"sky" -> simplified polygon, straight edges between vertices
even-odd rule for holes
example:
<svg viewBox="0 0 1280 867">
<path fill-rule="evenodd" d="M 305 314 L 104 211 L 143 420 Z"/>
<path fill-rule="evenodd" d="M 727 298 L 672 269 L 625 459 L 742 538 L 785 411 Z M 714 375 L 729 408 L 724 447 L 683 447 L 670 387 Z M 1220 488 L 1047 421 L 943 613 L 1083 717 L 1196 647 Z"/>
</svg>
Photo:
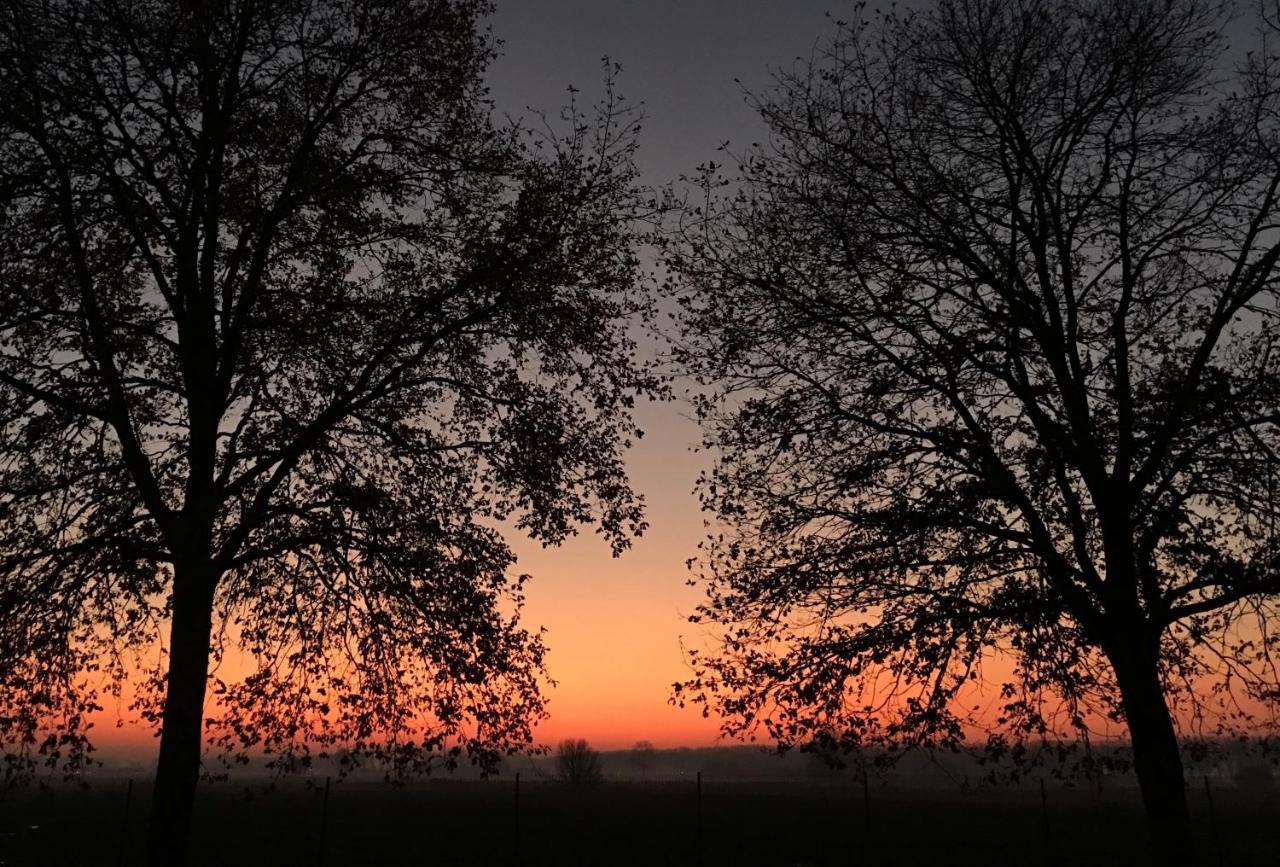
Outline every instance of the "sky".
<svg viewBox="0 0 1280 867">
<path fill-rule="evenodd" d="M 601 749 L 626 747 L 643 738 L 660 747 L 706 745 L 717 741 L 717 724 L 694 710 L 669 706 L 670 686 L 688 674 L 681 642 L 697 647 L 708 639 L 687 621 L 702 593 L 687 585 L 687 563 L 705 532 L 693 486 L 708 457 L 691 452 L 700 432 L 680 402 L 641 407 L 639 415 L 646 434 L 629 457 L 630 476 L 648 503 L 649 530 L 620 559 L 613 559 L 605 542 L 588 532 L 558 548 L 544 550 L 514 538 L 519 570 L 532 575 L 525 620 L 546 627 L 550 671 L 557 684 L 549 693 L 551 718 L 536 731 L 540 742 L 553 743 L 564 737 L 584 737 Z M 554 115 L 573 85 L 586 103 L 601 93 L 602 56 L 623 66 L 616 89 L 631 101 L 642 103 L 645 118 L 638 157 L 645 184 L 663 184 L 713 158 L 722 142 L 741 148 L 760 138 L 764 129 L 746 102 L 744 90 L 767 87 L 770 67 L 789 66 L 835 28 L 824 13 L 838 14 L 852 4 L 829 0 L 509 0 L 500 3 L 491 25 L 505 46 L 488 79 L 499 110 L 518 116 L 530 108 Z"/>
</svg>

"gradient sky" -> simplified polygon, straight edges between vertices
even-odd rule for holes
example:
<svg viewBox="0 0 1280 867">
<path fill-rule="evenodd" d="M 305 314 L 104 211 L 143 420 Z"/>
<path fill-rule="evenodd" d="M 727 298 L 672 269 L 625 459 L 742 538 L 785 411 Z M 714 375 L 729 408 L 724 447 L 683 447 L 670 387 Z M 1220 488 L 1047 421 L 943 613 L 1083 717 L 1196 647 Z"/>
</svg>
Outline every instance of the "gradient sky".
<svg viewBox="0 0 1280 867">
<path fill-rule="evenodd" d="M 612 558 L 607 545 L 589 531 L 557 548 L 545 549 L 513 535 L 519 571 L 531 573 L 525 624 L 546 627 L 550 670 L 558 685 L 549 692 L 551 717 L 536 733 L 543 744 L 566 737 L 585 737 L 600 749 L 624 748 L 643 738 L 661 747 L 707 745 L 717 740 L 717 721 L 703 719 L 697 709 L 679 710 L 668 705 L 671 685 L 688 674 L 682 643 L 701 647 L 707 638 L 686 620 L 701 598 L 701 590 L 687 586 L 687 562 L 706 531 L 693 487 L 708 458 L 691 450 L 700 437 L 685 404 L 642 405 L 637 414 L 647 434 L 628 457 L 633 485 L 646 497 L 650 529 L 619 559 Z M 762 138 L 764 128 L 745 101 L 745 92 L 768 88 L 771 68 L 789 67 L 835 31 L 831 16 L 849 15 L 849 0 L 500 0 L 491 26 L 505 45 L 488 78 L 500 110 L 516 116 L 539 109 L 554 117 L 571 85 L 580 91 L 579 102 L 590 105 L 601 92 L 603 56 L 622 65 L 617 91 L 643 106 L 645 118 L 638 158 L 645 183 L 660 186 L 716 156 L 724 141 L 737 151 Z M 98 744 L 125 745 L 131 734 L 106 727 Z"/>
<path fill-rule="evenodd" d="M 581 736 L 600 749 L 625 748 L 644 738 L 660 747 L 709 745 L 718 739 L 718 723 L 695 710 L 669 706 L 671 684 L 688 676 L 682 644 L 703 646 L 707 638 L 686 620 L 701 598 L 701 590 L 689 587 L 686 564 L 706 532 L 693 487 L 707 456 L 691 452 L 700 435 L 686 405 L 678 402 L 640 406 L 637 414 L 646 434 L 630 454 L 628 464 L 634 486 L 646 498 L 649 529 L 621 558 L 613 559 L 607 544 L 589 530 L 557 548 L 544 549 L 513 533 L 509 537 L 519 557 L 516 569 L 534 576 L 527 589 L 526 626 L 547 629 L 550 673 L 557 683 L 549 692 L 551 718 L 535 732 L 541 744 Z M 767 88 L 770 68 L 789 66 L 835 30 L 826 13 L 838 14 L 853 7 L 848 0 L 500 0 L 491 24 L 504 52 L 490 70 L 489 83 L 500 111 L 517 117 L 538 109 L 554 117 L 575 86 L 580 104 L 592 105 L 602 93 L 602 57 L 622 65 L 616 91 L 641 106 L 645 117 L 638 158 L 645 184 L 662 185 L 714 158 L 723 142 L 742 148 L 763 136 L 763 127 L 745 101 L 744 89 Z M 109 754 L 153 748 L 149 730 L 111 724 L 122 716 L 127 700 L 106 708 L 95 733 L 95 743 Z"/>
<path fill-rule="evenodd" d="M 602 541 L 589 533 L 548 551 L 518 540 L 519 568 L 535 576 L 528 593 L 527 622 L 547 627 L 551 673 L 559 684 L 550 693 L 551 719 L 537 731 L 544 743 L 570 736 L 585 737 L 600 748 L 625 747 L 642 738 L 661 746 L 709 744 L 716 739 L 717 725 L 694 710 L 678 710 L 667 705 L 671 684 L 687 674 L 680 642 L 700 643 L 699 633 L 687 621 L 701 594 L 687 585 L 686 562 L 703 536 L 703 519 L 691 489 L 706 457 L 690 452 L 699 435 L 684 406 L 677 403 L 641 408 L 640 417 L 647 434 L 629 458 L 632 480 L 647 499 L 650 530 L 617 561 Z M 581 90 L 584 103 L 600 94 L 602 56 L 623 65 L 616 89 L 632 101 L 642 102 L 645 119 L 638 158 L 646 183 L 662 184 L 714 157 L 721 142 L 744 147 L 760 137 L 763 129 L 744 99 L 743 86 L 757 90 L 769 84 L 769 67 L 788 66 L 834 28 L 824 13 L 838 14 L 852 5 L 840 0 L 501 0 L 492 27 L 505 46 L 489 77 L 499 109 L 515 115 L 530 107 L 553 114 L 564 101 L 569 84 Z"/>
</svg>

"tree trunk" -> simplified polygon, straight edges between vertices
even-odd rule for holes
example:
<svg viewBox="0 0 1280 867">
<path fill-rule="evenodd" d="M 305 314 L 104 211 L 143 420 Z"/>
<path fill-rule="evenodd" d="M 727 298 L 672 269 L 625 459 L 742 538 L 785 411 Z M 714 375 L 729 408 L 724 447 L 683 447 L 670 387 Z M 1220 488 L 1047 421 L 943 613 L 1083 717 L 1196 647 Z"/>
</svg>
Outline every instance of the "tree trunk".
<svg viewBox="0 0 1280 867">
<path fill-rule="evenodd" d="M 1113 655 L 1112 659 L 1132 745 L 1135 769 L 1143 800 L 1155 864 L 1172 865 L 1193 863 L 1194 857 L 1183 767 L 1176 733 L 1159 677 L 1156 654 L 1138 652 Z"/>
<path fill-rule="evenodd" d="M 148 864 L 152 867 L 176 867 L 186 862 L 194 798 L 200 770 L 205 698 L 209 661 L 214 581 L 207 563 L 196 566 L 175 566 L 172 622 L 170 636 L 169 667 L 148 842 Z"/>
</svg>

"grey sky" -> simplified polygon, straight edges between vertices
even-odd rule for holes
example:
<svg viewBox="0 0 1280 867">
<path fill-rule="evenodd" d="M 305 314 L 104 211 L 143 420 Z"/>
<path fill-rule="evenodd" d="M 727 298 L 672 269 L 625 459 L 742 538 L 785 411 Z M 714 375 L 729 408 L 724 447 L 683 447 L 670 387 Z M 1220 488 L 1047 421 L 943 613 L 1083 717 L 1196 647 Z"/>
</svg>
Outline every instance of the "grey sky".
<svg viewBox="0 0 1280 867">
<path fill-rule="evenodd" d="M 504 52 L 491 71 L 490 79 L 500 108 L 515 112 L 529 105 L 553 112 L 563 102 L 570 83 L 589 96 L 598 95 L 602 76 L 600 60 L 605 55 L 624 66 L 617 89 L 631 100 L 643 101 L 646 118 L 639 157 L 647 182 L 660 184 L 714 156 L 717 146 L 727 138 L 742 146 L 760 135 L 760 126 L 743 99 L 742 84 L 756 90 L 768 84 L 768 67 L 789 66 L 798 55 L 808 55 L 818 38 L 835 32 L 825 13 L 846 14 L 854 4 L 844 0 L 580 0 L 500 0 L 493 24 L 496 35 L 505 42 Z"/>
</svg>

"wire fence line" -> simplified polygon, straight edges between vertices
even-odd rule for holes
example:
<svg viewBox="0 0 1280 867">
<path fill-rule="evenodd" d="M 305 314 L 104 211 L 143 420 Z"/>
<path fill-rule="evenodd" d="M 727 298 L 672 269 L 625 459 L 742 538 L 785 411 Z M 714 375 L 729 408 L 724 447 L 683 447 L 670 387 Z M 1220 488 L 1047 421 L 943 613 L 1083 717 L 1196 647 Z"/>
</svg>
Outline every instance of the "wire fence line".
<svg viewBox="0 0 1280 867">
<path fill-rule="evenodd" d="M 636 863 L 683 865 L 751 864 L 840 865 L 965 863 L 1002 864 L 1134 863 L 1145 854 L 1145 833 L 1137 790 L 1126 785 L 1061 787 L 1042 780 L 1018 787 L 971 789 L 914 786 L 863 775 L 832 781 L 740 781 L 697 772 L 685 780 L 608 781 L 595 786 L 574 786 L 518 774 L 481 781 L 444 780 L 395 785 L 328 778 L 204 786 L 201 791 L 195 863 L 324 865 L 370 863 L 607 865 Z M 9 867 L 72 865 L 128 865 L 141 862 L 150 781 L 129 779 L 6 794 L 0 800 L 0 866 Z M 1280 814 L 1274 789 L 1230 787 L 1204 776 L 1188 790 L 1198 848 L 1195 862 L 1209 867 L 1274 863 L 1273 831 Z"/>
</svg>

